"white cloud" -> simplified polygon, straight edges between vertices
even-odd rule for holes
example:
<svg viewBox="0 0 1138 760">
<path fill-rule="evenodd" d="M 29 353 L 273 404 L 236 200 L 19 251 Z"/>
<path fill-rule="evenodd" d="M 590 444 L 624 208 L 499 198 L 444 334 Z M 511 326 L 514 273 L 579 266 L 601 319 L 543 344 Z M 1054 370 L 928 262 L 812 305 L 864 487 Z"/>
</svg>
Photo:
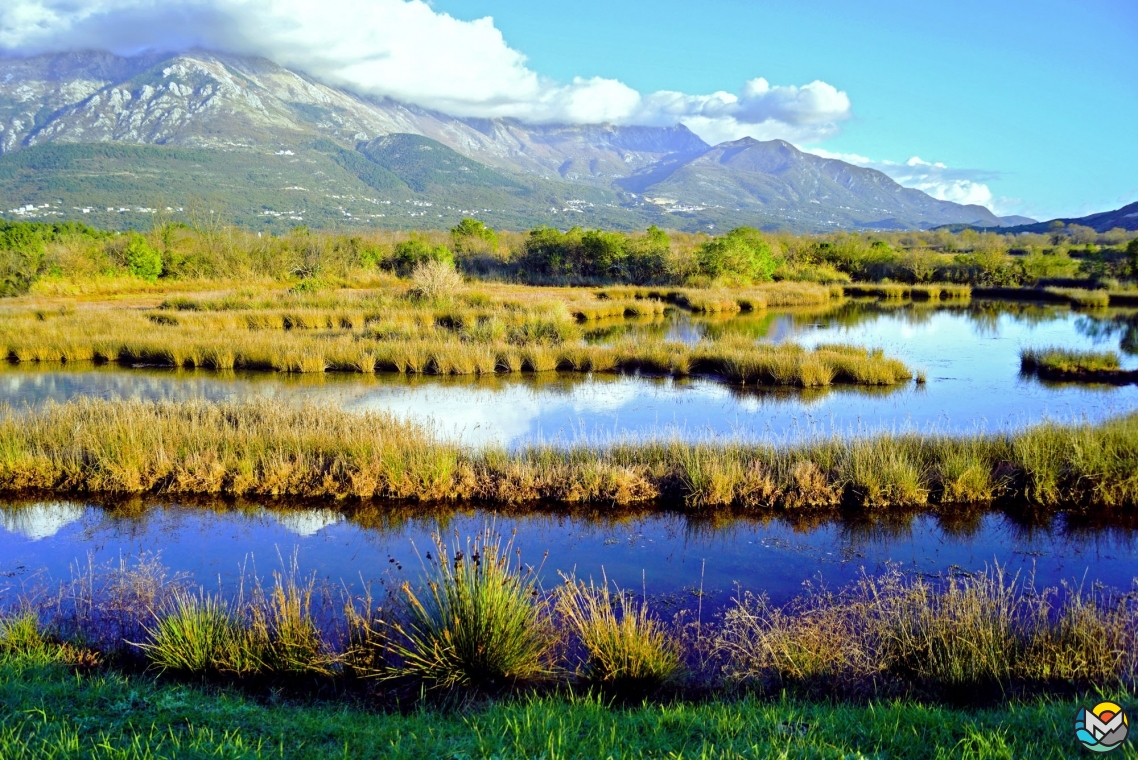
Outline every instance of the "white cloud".
<svg viewBox="0 0 1138 760">
<path fill-rule="evenodd" d="M 903 186 L 921 190 L 938 199 L 963 204 L 972 204 L 986 206 L 998 214 L 1012 213 L 1013 207 L 1018 205 L 1017 199 L 997 198 L 987 183 L 999 177 L 999 173 L 990 171 L 952 168 L 941 162 L 929 162 L 914 156 L 903 162 L 876 160 L 857 154 L 832 152 L 821 148 L 813 147 L 804 150 L 826 158 L 830 158 L 881 171 Z"/>
<path fill-rule="evenodd" d="M 0 50 L 12 55 L 93 48 L 128 55 L 148 50 L 177 51 L 198 47 L 264 57 L 336 85 L 369 94 L 390 97 L 461 116 L 514 117 L 533 122 L 600 123 L 667 125 L 683 122 L 711 143 L 746 136 L 811 142 L 834 134 L 851 112 L 847 94 L 820 80 L 801 86 L 773 86 L 761 77 L 746 83 L 739 94 L 689 95 L 668 90 L 644 95 L 617 80 L 597 77 L 557 83 L 528 68 L 526 57 L 508 45 L 490 17 L 466 21 L 436 11 L 420 0 L 91 0 L 5 0 L 0 10 Z"/>
</svg>

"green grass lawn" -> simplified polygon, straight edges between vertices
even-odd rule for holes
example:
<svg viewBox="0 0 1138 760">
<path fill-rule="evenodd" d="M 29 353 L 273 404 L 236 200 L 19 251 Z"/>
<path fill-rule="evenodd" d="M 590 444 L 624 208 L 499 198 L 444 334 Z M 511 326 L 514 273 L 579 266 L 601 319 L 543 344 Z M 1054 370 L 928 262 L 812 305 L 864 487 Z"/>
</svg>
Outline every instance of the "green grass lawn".
<svg viewBox="0 0 1138 760">
<path fill-rule="evenodd" d="M 0 655 L 0 758 L 247 758 L 275 757 L 332 759 L 342 757 L 471 758 L 810 757 L 814 758 L 909 757 L 1059 758 L 1081 755 L 1071 730 L 1076 704 L 1056 701 L 972 711 L 907 703 L 884 703 L 865 706 L 816 705 L 792 700 L 642 706 L 624 709 L 608 707 L 590 698 L 518 699 L 464 712 L 418 712 L 408 715 L 382 714 L 340 705 L 264 704 L 236 693 L 154 681 L 151 677 L 113 674 L 77 675 L 65 667 L 18 655 Z M 1110 757 L 1138 758 L 1138 746 L 1131 741 Z"/>
</svg>

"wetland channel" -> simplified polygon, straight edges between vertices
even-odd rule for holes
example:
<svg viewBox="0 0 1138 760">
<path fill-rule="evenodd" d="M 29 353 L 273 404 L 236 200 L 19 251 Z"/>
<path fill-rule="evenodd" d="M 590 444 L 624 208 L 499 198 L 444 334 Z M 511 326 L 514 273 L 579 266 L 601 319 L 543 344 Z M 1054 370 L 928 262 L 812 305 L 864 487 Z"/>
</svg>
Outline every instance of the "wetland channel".
<svg viewBox="0 0 1138 760">
<path fill-rule="evenodd" d="M 724 605 L 739 587 L 786 602 L 808 583 L 833 588 L 894 565 L 927 575 L 977 571 L 998 561 L 1013 573 L 1034 574 L 1037 586 L 1099 582 L 1129 590 L 1138 579 L 1138 522 L 1126 514 L 1102 519 L 1063 514 L 1026 517 L 993 510 L 949 517 L 925 513 L 877 519 L 836 514 L 806 518 L 750 515 L 709 520 L 677 513 L 598 514 L 545 512 L 497 514 L 481 507 L 410 510 L 405 507 L 178 502 L 143 499 L 128 502 L 29 500 L 0 504 L 0 596 L 69 576 L 77 566 L 154 553 L 173 572 L 188 574 L 206 588 L 233 589 L 244 571 L 266 576 L 295 553 L 301 570 L 334 584 L 399 583 L 422 572 L 414 548 L 429 550 L 431 533 L 473 535 L 489 524 L 515 539 L 525 562 L 541 566 L 544 585 L 557 584 L 559 571 L 611 581 L 657 600 L 663 609 L 696 609 L 702 588 L 704 613 Z M 729 386 L 711 379 L 557 374 L 478 378 L 336 375 L 307 376 L 120 368 L 11 365 L 0 371 L 0 401 L 17 408 L 82 397 L 221 400 L 265 397 L 338 403 L 347 409 L 387 410 L 433 423 L 441 433 L 475 446 L 490 443 L 513 448 L 537 441 L 571 441 L 673 435 L 689 438 L 730 436 L 775 442 L 891 429 L 964 433 L 1010 429 L 1047 419 L 1095 421 L 1138 409 L 1138 386 L 1050 384 L 1019 375 L 1019 350 L 1030 345 L 1120 351 L 1124 369 L 1138 369 L 1138 317 L 1134 311 L 1077 312 L 1066 307 L 980 302 L 947 306 L 852 301 L 827 309 L 780 311 L 704 320 L 672 312 L 657 321 L 615 321 L 587 326 L 587 340 L 603 341 L 628 332 L 690 342 L 717 331 L 736 332 L 769 342 L 849 343 L 878 348 L 927 373 L 928 383 L 881 390 L 838 388 L 814 391 Z"/>
</svg>

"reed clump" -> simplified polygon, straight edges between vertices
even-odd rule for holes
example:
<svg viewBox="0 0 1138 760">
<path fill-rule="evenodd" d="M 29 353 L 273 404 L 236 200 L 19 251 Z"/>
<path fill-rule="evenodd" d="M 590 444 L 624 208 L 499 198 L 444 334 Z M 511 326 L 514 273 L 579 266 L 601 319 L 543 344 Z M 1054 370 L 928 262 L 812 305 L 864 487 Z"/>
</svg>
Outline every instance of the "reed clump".
<svg viewBox="0 0 1138 760">
<path fill-rule="evenodd" d="M 411 676 L 443 688 L 470 687 L 497 689 L 514 683 L 538 681 L 550 675 L 553 638 L 545 606 L 537 591 L 537 575 L 514 556 L 512 540 L 504 542 L 489 529 L 471 541 L 450 546 L 436 536 L 433 555 L 428 552 L 423 588 L 417 591 L 408 583 L 403 586 L 405 618 L 393 624 L 394 634 L 391 650 L 400 663 L 388 676 L 397 677 Z"/>
<path fill-rule="evenodd" d="M 681 672 L 681 649 L 675 639 L 662 624 L 650 615 L 646 601 L 635 602 L 626 592 L 611 592 L 607 581 L 599 586 L 567 578 L 558 598 L 558 609 L 572 634 L 585 652 L 578 672 L 588 681 L 625 693 L 640 694 L 654 691 L 677 679 Z"/>
<path fill-rule="evenodd" d="M 1105 308 L 1110 305 L 1110 295 L 1108 291 L 1097 289 L 1069 288 L 1048 287 L 1044 289 L 1046 293 L 1066 301 L 1077 308 L 1094 309 Z"/>
<path fill-rule="evenodd" d="M 837 592 L 815 591 L 780 607 L 769 604 L 763 597 L 743 594 L 727 612 L 714 644 L 729 681 L 767 690 L 801 688 L 815 693 L 876 695 L 921 693 L 956 699 L 974 697 L 976 688 L 1005 692 L 1016 687 L 1028 690 L 1041 684 L 1089 686 L 1096 683 L 1131 682 L 1138 673 L 1138 628 L 1133 599 L 1115 594 L 1089 593 L 1077 588 L 1037 589 L 1031 581 L 1009 576 L 997 567 L 977 573 L 934 580 L 910 576 L 895 570 L 865 578 Z"/>
<path fill-rule="evenodd" d="M 846 295 L 852 297 L 876 298 L 885 300 L 908 299 L 916 301 L 966 301 L 971 299 L 972 291 L 971 286 L 954 284 L 899 284 L 885 283 L 883 284 L 858 284 L 842 286 Z"/>
<path fill-rule="evenodd" d="M 536 445 L 506 454 L 492 449 L 468 449 L 434 436 L 429 429 L 384 413 L 352 413 L 329 406 L 308 406 L 269 401 L 230 403 L 83 400 L 21 412 L 0 412 L 0 491 L 32 491 L 321 497 L 360 500 L 379 498 L 415 501 L 479 500 L 503 504 L 539 501 L 606 505 L 675 504 L 695 509 L 740 508 L 800 509 L 846 505 L 870 509 L 1000 501 L 1054 508 L 1077 507 L 1130 508 L 1138 504 L 1138 415 L 1123 416 L 1100 424 L 1044 424 L 1012 432 L 958 437 L 918 433 L 823 439 L 785 447 L 737 442 L 687 442 L 672 440 L 565 446 Z"/>
<path fill-rule="evenodd" d="M 1125 371 L 1121 369 L 1121 360 L 1117 352 L 1107 351 L 1101 352 L 1076 350 L 1057 347 L 1045 347 L 1043 348 L 1025 348 L 1020 352 L 1021 372 L 1028 374 L 1035 374 L 1044 379 L 1123 383 L 1128 382 L 1138 382 L 1138 371 Z"/>
<path fill-rule="evenodd" d="M 252 599 L 231 601 L 217 595 L 177 590 L 147 630 L 146 640 L 135 645 L 155 668 L 186 674 L 217 675 L 244 677 L 270 675 L 330 675 L 333 662 L 322 634 L 312 615 L 312 583 L 299 585 L 294 577 L 286 579 L 277 574 L 272 592 L 265 594 L 258 585 Z"/>
</svg>

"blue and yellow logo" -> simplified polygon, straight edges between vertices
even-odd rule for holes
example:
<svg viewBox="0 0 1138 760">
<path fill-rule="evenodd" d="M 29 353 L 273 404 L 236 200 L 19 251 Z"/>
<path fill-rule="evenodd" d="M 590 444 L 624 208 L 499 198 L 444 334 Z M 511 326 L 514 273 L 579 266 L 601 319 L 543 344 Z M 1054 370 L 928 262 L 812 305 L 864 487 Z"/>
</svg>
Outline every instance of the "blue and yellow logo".
<svg viewBox="0 0 1138 760">
<path fill-rule="evenodd" d="M 1086 748 L 1092 751 L 1105 753 L 1118 748 L 1128 737 L 1128 719 L 1121 706 L 1113 702 L 1105 701 L 1096 705 L 1091 709 L 1081 708 L 1075 717 L 1075 734 L 1078 741 Z"/>
</svg>

